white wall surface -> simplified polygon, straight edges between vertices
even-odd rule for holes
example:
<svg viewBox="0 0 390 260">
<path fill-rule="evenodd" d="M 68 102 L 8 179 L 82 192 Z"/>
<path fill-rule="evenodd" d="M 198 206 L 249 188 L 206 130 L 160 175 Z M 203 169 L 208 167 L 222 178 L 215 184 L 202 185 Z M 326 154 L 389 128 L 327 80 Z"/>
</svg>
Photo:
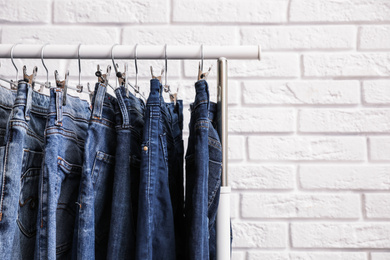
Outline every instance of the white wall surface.
<svg viewBox="0 0 390 260">
<path fill-rule="evenodd" d="M 229 133 L 230 181 L 233 191 L 231 208 L 234 233 L 233 260 L 390 260 L 390 0 L 157 0 L 116 0 L 112 1 L 42 0 L 0 0 L 0 43 L 57 44 L 124 44 L 219 45 L 262 44 L 263 61 L 229 61 Z M 197 73 L 197 61 L 169 61 L 169 82 L 172 87 L 180 87 L 179 97 L 189 104 L 193 98 L 193 86 Z M 48 65 L 52 81 L 54 68 L 63 73 L 69 67 L 73 82 L 77 84 L 77 61 L 49 60 Z M 83 81 L 95 82 L 96 63 L 109 65 L 111 61 L 82 61 Z M 149 64 L 161 68 L 164 61 L 140 61 L 141 86 L 147 92 L 150 75 Z M 0 74 L 12 77 L 15 73 L 9 60 L 1 60 Z M 39 60 L 18 60 L 17 65 L 39 65 L 39 75 L 42 80 L 46 77 Z M 209 76 L 213 100 L 215 96 L 216 65 Z"/>
</svg>

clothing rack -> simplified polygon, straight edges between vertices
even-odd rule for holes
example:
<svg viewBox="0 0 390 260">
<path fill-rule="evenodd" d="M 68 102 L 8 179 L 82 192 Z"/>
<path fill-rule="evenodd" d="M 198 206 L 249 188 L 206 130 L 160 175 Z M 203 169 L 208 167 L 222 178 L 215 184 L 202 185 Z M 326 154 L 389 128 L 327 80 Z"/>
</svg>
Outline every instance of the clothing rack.
<svg viewBox="0 0 390 260">
<path fill-rule="evenodd" d="M 39 45 L 9 44 L 0 44 L 0 58 L 41 59 L 111 59 L 113 54 L 116 59 L 180 59 L 218 59 L 218 74 L 217 79 L 218 93 L 217 102 L 221 117 L 221 123 L 218 130 L 221 134 L 222 152 L 222 180 L 219 205 L 217 215 L 217 260 L 224 260 L 230 259 L 230 195 L 231 189 L 228 185 L 228 72 L 227 59 L 239 59 L 243 60 L 256 59 L 260 60 L 261 56 L 261 50 L 260 45 L 242 46 L 178 46 L 158 45 L 154 46 L 146 45 L 114 45 L 108 45 Z M 42 50 L 44 46 L 44 56 Z"/>
</svg>

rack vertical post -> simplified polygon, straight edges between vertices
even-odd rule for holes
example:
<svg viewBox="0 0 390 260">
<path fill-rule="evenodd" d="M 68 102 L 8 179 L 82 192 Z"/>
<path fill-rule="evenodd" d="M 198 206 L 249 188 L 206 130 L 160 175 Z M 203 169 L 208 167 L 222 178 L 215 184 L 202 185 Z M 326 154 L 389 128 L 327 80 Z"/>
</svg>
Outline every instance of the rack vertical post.
<svg viewBox="0 0 390 260">
<path fill-rule="evenodd" d="M 219 119 L 218 131 L 220 135 L 222 147 L 222 167 L 221 186 L 220 199 L 217 214 L 216 233 L 217 251 L 216 249 L 217 260 L 231 260 L 230 242 L 231 240 L 230 227 L 230 194 L 231 190 L 228 184 L 228 74 L 227 59 L 223 57 L 218 59 L 218 75 L 217 79 L 218 91 L 218 95 L 217 99 Z"/>
</svg>

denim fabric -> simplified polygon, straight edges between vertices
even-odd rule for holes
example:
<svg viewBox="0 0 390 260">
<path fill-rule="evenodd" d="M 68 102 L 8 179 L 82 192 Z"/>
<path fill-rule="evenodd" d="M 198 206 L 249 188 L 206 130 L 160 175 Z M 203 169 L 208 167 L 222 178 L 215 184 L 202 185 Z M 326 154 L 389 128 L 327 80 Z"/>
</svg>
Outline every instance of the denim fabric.
<svg viewBox="0 0 390 260">
<path fill-rule="evenodd" d="M 186 259 L 215 259 L 215 218 L 219 200 L 222 163 L 222 151 L 219 136 L 211 121 L 215 114 L 216 108 L 215 104 L 210 103 L 208 85 L 205 80 L 201 80 L 195 83 L 196 92 L 195 101 L 191 106 L 191 117 L 189 127 L 190 132 L 186 157 L 186 192 L 185 215 L 186 237 Z"/>
<path fill-rule="evenodd" d="M 117 101 L 115 109 L 117 142 L 113 190 L 110 231 L 109 238 L 109 246 L 107 255 L 107 259 L 135 259 L 135 250 L 136 226 L 138 202 L 140 162 L 141 154 L 140 148 L 142 140 L 142 135 L 144 123 L 143 117 L 145 106 L 144 102 L 136 97 L 122 86 L 115 90 Z"/>
<path fill-rule="evenodd" d="M 0 86 L 0 149 L 3 150 L 5 149 L 3 148 L 6 144 L 5 136 L 7 131 L 7 126 L 9 122 L 13 105 L 16 97 L 17 92 L 4 87 Z M 0 153 L 3 154 L 4 150 Z M 0 156 L 1 159 L 4 156 Z M 2 169 L 1 166 L 0 169 Z"/>
<path fill-rule="evenodd" d="M 167 108 L 162 97 L 162 86 L 158 79 L 152 79 L 149 97 L 146 106 L 145 117 L 145 123 L 141 148 L 141 164 L 139 194 L 139 203 L 137 225 L 136 259 L 148 260 L 155 259 L 176 259 L 175 238 L 175 234 L 173 212 L 169 188 L 168 165 L 167 134 L 164 130 L 164 122 L 163 113 L 166 114 Z"/>
<path fill-rule="evenodd" d="M 43 146 L 44 142 L 43 133 L 46 121 L 47 111 L 49 103 L 49 99 L 45 96 L 33 91 L 32 86 L 20 80 L 17 92 L 5 138 L 6 144 L 2 157 L 1 178 L 2 182 L 1 201 L 1 210 L 2 218 L 0 224 L 0 259 L 33 259 L 35 243 L 36 223 L 38 207 L 38 185 L 43 155 Z M 7 102 L 12 102 L 15 94 L 5 93 L 1 93 L 11 99 Z"/>
<path fill-rule="evenodd" d="M 75 217 L 78 205 L 77 205 L 80 180 L 84 158 L 84 141 L 87 135 L 88 121 L 90 117 L 90 109 L 88 103 L 70 95 L 66 95 L 66 105 L 63 105 L 63 89 L 59 88 L 54 88 L 50 90 L 50 103 L 47 124 L 45 131 L 45 156 L 43 166 L 42 177 L 40 180 L 40 196 L 38 218 L 38 227 L 35 259 L 70 259 L 75 221 Z"/>
<path fill-rule="evenodd" d="M 184 149 L 182 133 L 183 125 L 183 104 L 182 100 L 177 100 L 176 105 L 173 103 L 166 103 L 167 110 L 161 110 L 169 113 L 167 114 L 163 113 L 164 124 L 167 132 L 168 163 L 169 175 L 169 189 L 171 197 L 172 206 L 174 219 L 176 248 L 176 259 L 184 259 L 184 184 L 184 178 L 183 174 L 184 160 Z"/>
<path fill-rule="evenodd" d="M 97 83 L 95 87 L 94 95 L 92 103 L 92 112 L 88 128 L 87 136 L 85 144 L 83 169 L 81 178 L 79 196 L 79 210 L 76 223 L 74 247 L 73 252 L 77 252 L 77 259 L 105 259 L 107 254 L 108 240 L 111 214 L 112 188 L 114 175 L 115 153 L 116 146 L 115 113 L 116 99 L 107 93 L 107 88 L 104 84 Z"/>
</svg>

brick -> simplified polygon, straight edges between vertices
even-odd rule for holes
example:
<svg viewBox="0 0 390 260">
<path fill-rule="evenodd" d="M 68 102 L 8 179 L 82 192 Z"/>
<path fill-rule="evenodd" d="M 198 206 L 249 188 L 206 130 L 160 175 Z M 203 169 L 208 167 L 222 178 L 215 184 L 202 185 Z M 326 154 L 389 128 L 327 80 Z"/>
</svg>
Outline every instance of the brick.
<svg viewBox="0 0 390 260">
<path fill-rule="evenodd" d="M 369 150 L 370 160 L 375 161 L 390 161 L 390 137 L 370 137 L 369 140 Z"/>
<path fill-rule="evenodd" d="M 245 255 L 246 255 L 245 252 L 238 251 L 234 250 L 233 252 L 232 250 L 231 259 L 232 260 L 246 260 Z"/>
<path fill-rule="evenodd" d="M 366 223 L 291 223 L 291 232 L 292 246 L 295 248 L 367 248 L 390 249 L 390 224 L 382 223 L 364 222 Z"/>
<path fill-rule="evenodd" d="M 248 254 L 248 260 L 259 260 L 257 259 L 265 260 L 330 260 L 328 259 L 337 260 L 366 260 L 366 253 L 362 252 L 292 252 L 288 253 L 282 252 L 263 252 L 250 251 Z"/>
<path fill-rule="evenodd" d="M 48 27 L 44 26 L 14 27 L 4 26 L 2 32 L 2 43 L 17 43 L 22 41 L 25 44 L 39 44 L 50 43 L 73 44 L 78 44 L 81 42 L 84 44 L 111 44 L 116 41 L 119 42 L 120 33 L 118 29 L 110 27 L 99 27 L 99 30 L 92 30 L 88 28 L 76 27 Z"/>
<path fill-rule="evenodd" d="M 248 260 L 260 260 L 258 259 L 265 260 L 290 260 L 289 256 L 287 253 L 277 252 L 265 252 L 263 251 L 259 252 L 253 251 L 249 251 L 248 254 Z"/>
<path fill-rule="evenodd" d="M 341 1 L 317 0 L 318 1 L 306 0 L 292 0 L 290 6 L 290 11 L 289 13 L 290 21 L 299 22 L 306 22 L 310 21 L 317 22 L 344 22 L 367 21 L 390 21 L 390 16 L 388 15 L 390 11 L 390 6 L 388 0 L 363 0 Z"/>
<path fill-rule="evenodd" d="M 353 26 L 341 26 L 336 26 L 259 26 L 243 27 L 241 30 L 242 44 L 255 44 L 253 45 L 261 44 L 262 50 L 294 50 L 331 49 L 352 49 L 354 46 L 356 30 Z"/>
<path fill-rule="evenodd" d="M 287 244 L 287 227 L 285 223 L 273 223 L 251 222 L 233 222 L 232 225 L 234 237 L 233 242 L 233 247 L 238 248 L 286 248 Z"/>
<path fill-rule="evenodd" d="M 137 0 L 112 0 L 109 4 L 105 1 L 99 0 L 86 0 L 82 1 L 72 0 L 67 1 L 59 0 L 54 0 L 54 6 L 53 17 L 55 23 L 133 23 L 137 24 L 142 23 L 166 23 L 169 21 L 168 12 L 168 1 Z"/>
<path fill-rule="evenodd" d="M 382 252 L 371 252 L 371 260 L 389 260 L 390 258 L 390 253 Z"/>
<path fill-rule="evenodd" d="M 367 109 L 363 110 L 349 109 L 303 109 L 299 111 L 299 131 L 303 132 L 322 133 L 363 133 L 367 132 L 376 133 L 386 133 L 390 132 L 390 109 Z"/>
<path fill-rule="evenodd" d="M 385 218 L 390 219 L 390 194 L 386 194 L 384 193 L 382 194 L 365 194 L 365 209 L 366 217 L 371 218 Z"/>
<path fill-rule="evenodd" d="M 321 218 L 344 219 L 359 218 L 360 206 L 360 196 L 356 194 L 341 195 L 303 194 L 249 194 L 247 193 L 242 195 L 241 208 L 242 216 L 248 218 Z"/>
<path fill-rule="evenodd" d="M 23 22 L 36 23 L 47 23 L 50 21 L 51 7 L 51 0 L 38 0 L 34 1 L 18 0 L 11 1 L 1 0 L 0 3 L 0 22 L 5 23 L 3 22 L 19 23 Z"/>
<path fill-rule="evenodd" d="M 299 180 L 300 186 L 305 189 L 348 190 L 390 190 L 390 166 L 364 165 L 312 165 L 301 165 L 299 168 Z"/>
<path fill-rule="evenodd" d="M 326 105 L 332 104 L 347 105 L 358 104 L 360 101 L 360 85 L 358 81 L 347 80 L 343 81 L 320 81 L 315 80 L 311 81 L 245 81 L 243 89 L 243 102 L 246 104 L 282 104 L 301 105 L 305 104 Z"/>
<path fill-rule="evenodd" d="M 330 260 L 328 259 L 337 260 L 366 260 L 366 253 L 362 252 L 294 252 L 290 253 L 290 259 L 288 260 Z"/>
<path fill-rule="evenodd" d="M 363 84 L 363 88 L 362 93 L 363 99 L 366 104 L 390 104 L 390 81 L 388 80 L 374 80 L 370 81 L 364 81 Z"/>
<path fill-rule="evenodd" d="M 367 50 L 386 49 L 390 49 L 390 26 L 388 25 L 381 25 L 379 26 L 364 26 L 360 28 L 359 40 L 358 42 L 359 44 L 358 48 L 360 49 Z"/>
<path fill-rule="evenodd" d="M 365 76 L 369 76 L 386 77 L 390 76 L 390 68 L 389 63 L 390 57 L 390 53 L 334 53 L 330 54 L 303 54 L 304 76 L 318 77 L 331 76 L 358 76 L 356 77 Z"/>
<path fill-rule="evenodd" d="M 199 45 L 199 51 L 201 44 L 208 45 L 215 45 L 215 43 L 219 43 L 222 45 L 233 45 L 239 43 L 239 36 L 238 31 L 229 26 L 207 26 L 207 30 L 205 30 L 204 26 L 154 26 L 152 27 L 127 27 L 123 29 L 123 44 L 135 44 L 137 43 L 143 45 L 161 45 L 165 44 L 172 45 Z M 167 52 L 169 58 L 169 45 Z"/>
<path fill-rule="evenodd" d="M 241 108 L 239 109 L 229 109 L 229 131 L 234 132 L 249 132 L 253 133 L 264 132 L 293 132 L 295 127 L 295 120 L 294 111 L 290 109 L 272 109 L 262 108 L 264 109 L 247 108 L 243 109 Z"/>
<path fill-rule="evenodd" d="M 229 183 L 233 189 L 249 189 L 266 190 L 271 189 L 290 190 L 294 188 L 295 181 L 294 174 L 294 167 L 290 166 L 282 165 L 241 165 L 237 166 L 233 165 L 229 167 Z"/>
<path fill-rule="evenodd" d="M 229 145 L 228 152 L 228 159 L 231 160 L 243 160 L 245 157 L 245 137 L 241 136 L 235 136 L 229 135 L 228 140 L 228 147 Z"/>
<path fill-rule="evenodd" d="M 249 137 L 248 141 L 249 149 L 249 158 L 253 160 L 304 161 L 311 161 L 315 160 L 328 161 L 360 161 L 365 158 L 366 148 L 365 139 L 360 137 Z"/>
<path fill-rule="evenodd" d="M 276 78 L 295 78 L 300 75 L 299 66 L 299 58 L 297 54 L 286 54 L 266 53 L 268 54 L 263 56 L 261 61 L 255 60 L 242 61 L 240 60 L 229 60 L 228 63 L 229 77 L 249 77 Z M 191 77 L 196 79 L 198 71 L 198 61 L 189 60 L 184 62 L 185 66 L 184 75 L 187 77 Z M 215 65 L 212 70 L 212 75 L 217 75 L 217 68 Z M 205 70 L 208 66 L 204 65 Z"/>
<path fill-rule="evenodd" d="M 231 204 L 230 205 L 230 210 L 231 218 L 234 219 L 239 217 L 239 194 L 237 193 L 231 193 L 230 200 Z"/>
<path fill-rule="evenodd" d="M 210 1 L 202 0 L 196 2 L 189 0 L 173 0 L 173 16 L 172 18 L 174 22 L 193 22 L 197 23 L 201 22 L 205 23 L 214 22 L 240 23 L 244 22 L 257 23 L 287 22 L 287 10 L 288 0 L 260 0 L 256 1 L 246 0 L 241 1 L 227 0 Z"/>
</svg>

